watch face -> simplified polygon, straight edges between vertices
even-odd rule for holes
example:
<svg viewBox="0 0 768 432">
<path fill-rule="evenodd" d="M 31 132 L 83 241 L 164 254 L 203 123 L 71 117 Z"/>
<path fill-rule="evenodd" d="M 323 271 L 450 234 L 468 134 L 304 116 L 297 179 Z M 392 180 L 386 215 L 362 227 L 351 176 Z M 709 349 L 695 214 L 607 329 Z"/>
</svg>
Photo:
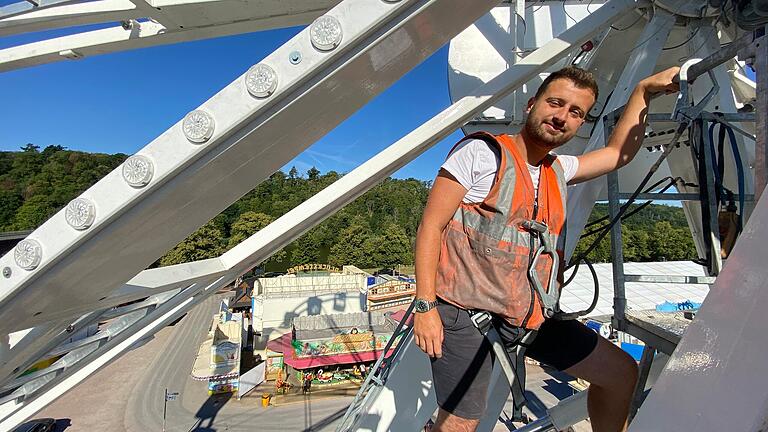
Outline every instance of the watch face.
<svg viewBox="0 0 768 432">
<path fill-rule="evenodd" d="M 426 312 L 429 310 L 429 306 L 426 300 L 421 299 L 417 299 L 415 304 L 415 308 L 416 312 Z"/>
</svg>

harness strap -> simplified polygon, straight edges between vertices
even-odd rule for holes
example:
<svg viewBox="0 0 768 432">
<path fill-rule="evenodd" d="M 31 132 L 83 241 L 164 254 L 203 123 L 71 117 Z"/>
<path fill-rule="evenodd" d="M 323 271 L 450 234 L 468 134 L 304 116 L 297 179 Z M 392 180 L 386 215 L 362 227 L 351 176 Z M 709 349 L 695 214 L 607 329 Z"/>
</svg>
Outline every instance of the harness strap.
<svg viewBox="0 0 768 432">
<path fill-rule="evenodd" d="M 522 329 L 525 333 L 521 339 L 511 346 L 506 348 L 494 324 L 492 315 L 486 311 L 479 311 L 467 310 L 471 321 L 484 337 L 490 342 L 496 358 L 505 374 L 513 397 L 513 412 L 512 417 L 513 421 L 523 421 L 522 409 L 527 403 L 525 396 L 525 352 L 535 337 L 537 332 Z"/>
</svg>

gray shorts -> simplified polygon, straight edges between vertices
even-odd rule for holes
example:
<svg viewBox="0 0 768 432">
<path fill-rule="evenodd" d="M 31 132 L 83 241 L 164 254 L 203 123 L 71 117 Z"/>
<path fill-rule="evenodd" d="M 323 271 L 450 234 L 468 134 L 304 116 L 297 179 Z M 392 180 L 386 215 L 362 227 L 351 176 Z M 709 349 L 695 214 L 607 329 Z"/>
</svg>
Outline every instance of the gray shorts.
<svg viewBox="0 0 768 432">
<path fill-rule="evenodd" d="M 444 338 L 441 358 L 433 358 L 431 364 L 438 405 L 444 410 L 459 417 L 470 419 L 479 419 L 484 415 L 486 407 L 486 396 L 492 368 L 492 349 L 487 340 L 471 322 L 468 312 L 443 301 L 439 300 L 437 307 L 444 326 Z M 560 370 L 565 370 L 587 357 L 597 345 L 598 337 L 596 333 L 577 321 L 567 321 L 547 320 L 540 329 L 534 341 L 526 352 L 527 356 Z M 513 346 L 523 335 L 523 330 L 497 318 L 494 323 L 504 343 Z"/>
</svg>

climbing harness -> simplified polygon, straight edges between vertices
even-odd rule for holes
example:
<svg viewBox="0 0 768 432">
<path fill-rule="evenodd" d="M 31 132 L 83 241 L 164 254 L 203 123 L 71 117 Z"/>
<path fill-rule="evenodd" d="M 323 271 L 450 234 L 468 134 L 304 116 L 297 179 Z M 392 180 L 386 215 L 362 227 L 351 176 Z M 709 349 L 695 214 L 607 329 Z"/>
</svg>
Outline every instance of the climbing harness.
<svg viewBox="0 0 768 432">
<path fill-rule="evenodd" d="M 499 363 L 507 379 L 513 399 L 513 408 L 512 421 L 525 421 L 522 410 L 526 404 L 525 391 L 525 352 L 536 337 L 537 331 L 520 328 L 523 333 L 522 337 L 510 346 L 505 346 L 495 325 L 493 317 L 490 312 L 467 310 L 473 324 L 488 341 L 491 345 L 496 359 Z"/>
</svg>

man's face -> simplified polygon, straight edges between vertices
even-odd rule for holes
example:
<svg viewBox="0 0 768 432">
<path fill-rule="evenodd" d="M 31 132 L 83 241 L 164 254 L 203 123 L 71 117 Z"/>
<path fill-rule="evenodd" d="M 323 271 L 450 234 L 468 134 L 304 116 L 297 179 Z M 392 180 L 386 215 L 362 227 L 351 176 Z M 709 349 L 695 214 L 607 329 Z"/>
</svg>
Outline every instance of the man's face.
<svg viewBox="0 0 768 432">
<path fill-rule="evenodd" d="M 584 123 L 587 112 L 595 102 L 595 97 L 591 90 L 577 87 L 570 79 L 555 79 L 539 97 L 530 99 L 527 106 L 528 117 L 524 127 L 527 137 L 532 138 L 533 143 L 548 149 L 552 149 L 563 145 L 575 135 L 579 127 Z"/>
</svg>

